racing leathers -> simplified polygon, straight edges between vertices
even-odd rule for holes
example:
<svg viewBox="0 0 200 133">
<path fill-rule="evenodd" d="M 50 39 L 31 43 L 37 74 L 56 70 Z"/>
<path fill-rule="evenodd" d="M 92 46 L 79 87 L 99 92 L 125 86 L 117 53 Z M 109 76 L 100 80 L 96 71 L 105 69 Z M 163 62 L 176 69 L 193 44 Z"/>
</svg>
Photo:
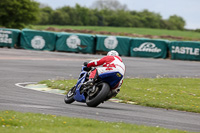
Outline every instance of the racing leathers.
<svg viewBox="0 0 200 133">
<path fill-rule="evenodd" d="M 90 61 L 87 65 L 88 68 L 93 67 L 95 67 L 95 69 L 93 69 L 90 73 L 89 77 L 89 81 L 95 82 L 94 81 L 97 77 L 100 74 L 110 71 L 116 71 L 120 72 L 123 76 L 124 78 L 125 70 L 125 66 L 122 60 L 119 56 L 106 56 L 98 60 L 96 60 Z M 122 80 L 117 84 L 115 88 L 120 89 L 121 86 L 123 82 L 123 77 Z"/>
</svg>

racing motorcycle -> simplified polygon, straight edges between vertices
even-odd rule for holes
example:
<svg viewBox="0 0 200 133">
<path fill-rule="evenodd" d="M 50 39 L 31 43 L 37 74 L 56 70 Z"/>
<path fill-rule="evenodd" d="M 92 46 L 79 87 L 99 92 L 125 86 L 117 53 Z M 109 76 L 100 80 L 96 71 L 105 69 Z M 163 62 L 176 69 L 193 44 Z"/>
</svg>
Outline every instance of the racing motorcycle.
<svg viewBox="0 0 200 133">
<path fill-rule="evenodd" d="M 79 76 L 78 80 L 75 86 L 70 89 L 65 96 L 64 100 L 66 104 L 70 104 L 74 102 L 75 101 L 85 103 L 90 107 L 95 107 L 104 102 L 115 96 L 119 93 L 120 89 L 116 89 L 116 87 L 119 83 L 123 76 L 120 72 L 114 71 L 107 72 L 105 73 L 99 74 L 93 85 L 93 86 L 85 84 L 83 84 L 89 80 L 89 76 L 90 70 L 93 68 L 87 68 L 86 66 L 82 66 L 81 72 Z"/>
</svg>

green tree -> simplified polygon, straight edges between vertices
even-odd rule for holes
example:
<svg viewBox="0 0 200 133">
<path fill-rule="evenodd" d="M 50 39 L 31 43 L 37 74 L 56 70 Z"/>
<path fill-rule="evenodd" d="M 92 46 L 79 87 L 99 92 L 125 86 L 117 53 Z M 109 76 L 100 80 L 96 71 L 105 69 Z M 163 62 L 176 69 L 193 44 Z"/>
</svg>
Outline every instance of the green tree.
<svg viewBox="0 0 200 133">
<path fill-rule="evenodd" d="M 52 24 L 63 25 L 67 25 L 70 20 L 69 16 L 66 12 L 62 12 L 62 11 L 58 9 L 59 10 L 54 11 L 52 15 L 52 22 L 53 20 Z"/>
<path fill-rule="evenodd" d="M 130 14 L 131 13 L 123 10 L 118 10 L 114 12 L 113 11 L 113 15 L 109 16 L 108 25 L 110 26 L 114 26 L 129 27 L 133 27 L 133 18 L 132 20 L 133 16 Z"/>
<path fill-rule="evenodd" d="M 89 23 L 89 14 L 88 16 L 89 12 L 89 9 L 84 7 L 82 7 L 78 4 L 76 4 L 75 9 L 75 16 L 76 20 L 75 25 L 88 25 Z"/>
<path fill-rule="evenodd" d="M 183 30 L 186 23 L 185 22 L 183 18 L 179 16 L 175 15 L 172 16 L 171 15 L 167 21 L 167 27 L 168 29 L 177 30 Z"/>
<path fill-rule="evenodd" d="M 108 26 L 109 24 L 109 22 L 110 16 L 114 15 L 114 13 L 113 15 L 114 11 L 106 9 L 100 10 L 96 10 L 98 9 L 94 10 L 97 12 L 95 14 L 98 19 L 98 26 Z"/>
<path fill-rule="evenodd" d="M 66 24 L 69 25 L 75 25 L 76 20 L 77 21 L 76 17 L 75 13 L 76 15 L 75 9 L 70 7 L 71 6 L 64 6 L 56 10 L 59 10 L 64 13 L 67 13 L 68 14 L 70 19 L 69 20 L 68 22 L 66 19 Z M 54 24 L 56 24 L 55 22 Z"/>
<path fill-rule="evenodd" d="M 101 26 L 106 26 L 107 25 L 105 20 L 105 16 L 104 13 L 105 15 L 104 10 L 100 10 L 100 11 L 96 9 L 94 9 L 93 11 L 94 13 L 96 19 L 97 17 L 97 21 L 96 25 Z"/>
<path fill-rule="evenodd" d="M 95 10 L 90 10 L 88 14 L 89 22 L 87 25 L 95 26 L 98 25 L 98 18 L 95 13 L 96 13 Z"/>
<path fill-rule="evenodd" d="M 148 10 L 144 10 L 141 12 L 139 12 L 135 15 L 138 16 L 139 16 L 140 21 L 144 27 L 153 28 L 160 28 L 160 23 L 162 19 L 161 15 L 153 12 L 149 12 Z"/>
<path fill-rule="evenodd" d="M 59 10 L 63 15 L 62 14 L 63 18 L 62 20 L 64 20 L 64 16 L 65 18 L 65 24 L 68 25 L 97 25 L 98 23 L 98 19 L 96 15 L 95 14 L 96 12 L 91 9 L 84 7 L 79 6 L 81 5 L 75 4 L 77 5 L 73 8 L 69 7 L 70 6 L 65 6 L 56 10 L 57 11 Z M 54 24 L 58 24 L 58 22 L 55 22 L 56 15 L 55 17 L 54 15 L 54 20 L 53 18 Z M 68 16 L 66 15 L 67 13 L 68 15 Z"/>
<path fill-rule="evenodd" d="M 51 24 L 52 22 L 52 16 L 54 11 L 51 7 L 47 6 L 46 7 L 40 8 L 39 19 L 38 23 L 36 24 L 43 24 L 41 25 Z"/>
<path fill-rule="evenodd" d="M 122 5 L 124 4 L 122 4 L 117 0 L 95 0 L 97 1 L 93 2 L 92 7 L 94 9 L 102 10 L 106 9 L 113 10 L 127 10 L 128 9 L 126 4 Z"/>
<path fill-rule="evenodd" d="M 37 21 L 39 10 L 39 3 L 38 3 L 33 0 L 0 0 L 0 25 L 4 26 L 8 28 L 23 28 L 28 24 L 32 24 Z"/>
</svg>

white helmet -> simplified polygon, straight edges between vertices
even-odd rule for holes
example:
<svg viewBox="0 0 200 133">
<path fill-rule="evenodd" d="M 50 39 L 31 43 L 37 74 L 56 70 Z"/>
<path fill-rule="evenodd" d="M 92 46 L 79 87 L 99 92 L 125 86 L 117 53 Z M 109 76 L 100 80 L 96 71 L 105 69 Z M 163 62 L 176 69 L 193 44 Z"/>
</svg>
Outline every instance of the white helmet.
<svg viewBox="0 0 200 133">
<path fill-rule="evenodd" d="M 112 50 L 108 52 L 107 55 L 108 56 L 119 56 L 118 52 L 114 50 Z"/>
</svg>

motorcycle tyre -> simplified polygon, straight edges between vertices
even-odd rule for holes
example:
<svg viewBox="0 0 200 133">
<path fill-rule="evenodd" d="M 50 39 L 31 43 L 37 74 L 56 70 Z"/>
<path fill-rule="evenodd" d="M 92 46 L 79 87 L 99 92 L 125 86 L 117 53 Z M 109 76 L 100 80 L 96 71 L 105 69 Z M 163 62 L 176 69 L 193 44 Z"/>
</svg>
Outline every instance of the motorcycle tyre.
<svg viewBox="0 0 200 133">
<path fill-rule="evenodd" d="M 75 101 L 73 97 L 74 97 L 74 94 L 69 97 L 68 94 L 71 93 L 72 90 L 76 88 L 72 87 L 67 93 L 65 96 L 64 101 L 66 104 L 70 104 L 74 102 Z"/>
<path fill-rule="evenodd" d="M 88 95 L 86 98 L 86 102 L 87 106 L 91 107 L 95 107 L 99 105 L 100 103 L 104 102 L 104 101 L 109 93 L 110 92 L 110 88 L 108 84 L 106 83 L 102 83 L 98 85 L 98 86 L 102 84 L 103 84 L 101 89 L 99 93 L 94 98 L 90 100 Z"/>
</svg>

